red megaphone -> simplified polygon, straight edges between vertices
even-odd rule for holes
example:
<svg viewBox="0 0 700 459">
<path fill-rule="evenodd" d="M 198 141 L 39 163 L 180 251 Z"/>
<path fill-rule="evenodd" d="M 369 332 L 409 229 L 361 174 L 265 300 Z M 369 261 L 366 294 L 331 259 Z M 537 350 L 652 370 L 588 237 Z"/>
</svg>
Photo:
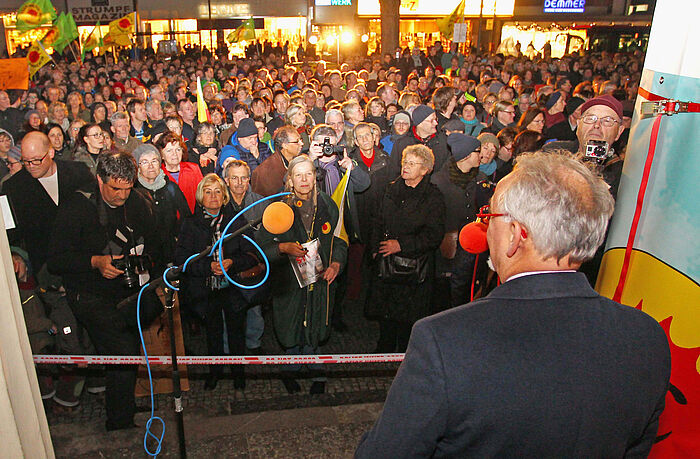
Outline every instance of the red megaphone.
<svg viewBox="0 0 700 459">
<path fill-rule="evenodd" d="M 481 222 L 473 222 L 464 226 L 459 233 L 459 242 L 461 247 L 466 251 L 473 254 L 479 254 L 488 250 L 487 233 L 487 226 Z"/>
</svg>

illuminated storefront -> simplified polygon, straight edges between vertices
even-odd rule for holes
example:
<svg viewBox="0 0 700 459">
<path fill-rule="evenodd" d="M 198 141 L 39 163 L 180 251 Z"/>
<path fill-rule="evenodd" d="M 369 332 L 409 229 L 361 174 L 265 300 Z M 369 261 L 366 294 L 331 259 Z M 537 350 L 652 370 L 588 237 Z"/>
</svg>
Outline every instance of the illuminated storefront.
<svg viewBox="0 0 700 459">
<path fill-rule="evenodd" d="M 529 57 L 533 57 L 535 52 L 540 54 L 548 42 L 551 47 L 551 56 L 557 58 L 566 54 L 575 53 L 588 47 L 588 38 L 586 29 L 576 28 L 574 24 L 570 25 L 562 24 L 541 24 L 533 23 L 526 25 L 515 23 L 505 23 L 501 30 L 500 40 L 501 44 L 499 51 L 507 55 L 515 55 L 516 44 L 520 44 L 520 52 Z"/>
<path fill-rule="evenodd" d="M 401 19 L 399 25 L 399 43 L 402 48 L 416 46 L 423 49 L 434 42 L 441 39 L 441 35 L 436 20 L 450 15 L 462 0 L 447 0 L 443 1 L 425 0 L 402 0 L 399 11 Z M 515 5 L 515 0 L 484 0 L 482 1 L 466 1 L 464 13 L 467 25 L 467 45 L 470 45 L 472 40 L 476 40 L 475 33 L 479 29 L 488 34 L 493 30 L 495 21 L 512 17 Z M 357 15 L 362 18 L 369 18 L 370 44 L 370 49 L 376 48 L 376 41 L 381 35 L 380 7 L 379 0 L 357 0 Z M 477 25 L 480 17 L 483 26 Z"/>
</svg>

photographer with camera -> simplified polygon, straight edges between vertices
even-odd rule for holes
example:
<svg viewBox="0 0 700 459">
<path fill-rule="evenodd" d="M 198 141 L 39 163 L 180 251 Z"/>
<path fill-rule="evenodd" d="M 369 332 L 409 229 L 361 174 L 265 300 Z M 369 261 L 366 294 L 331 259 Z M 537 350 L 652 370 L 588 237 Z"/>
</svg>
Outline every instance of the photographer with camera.
<svg viewBox="0 0 700 459">
<path fill-rule="evenodd" d="M 359 242 L 359 221 L 355 193 L 361 193 L 369 188 L 371 182 L 368 172 L 358 167 L 356 162 L 349 157 L 347 147 L 338 145 L 336 131 L 329 125 L 323 124 L 315 127 L 311 133 L 311 141 L 309 151 L 309 156 L 316 167 L 316 174 L 317 188 L 327 194 L 332 196 L 342 178 L 347 171 L 350 175 L 348 182 L 345 202 L 344 219 L 345 228 L 351 244 Z M 342 304 L 344 300 L 347 286 L 347 278 L 346 271 L 343 271 L 337 279 L 338 286 L 336 291 L 334 312 L 332 322 L 334 329 L 341 332 L 346 331 L 347 327 L 342 320 Z"/>
<path fill-rule="evenodd" d="M 62 275 L 68 302 L 76 317 L 86 328 L 98 352 L 103 355 L 136 355 L 139 351 L 136 322 L 136 299 L 140 285 L 159 275 L 153 268 L 151 258 L 157 262 L 160 258 L 155 219 L 149 202 L 139 191 L 131 192 L 137 177 L 137 165 L 132 155 L 121 151 L 112 150 L 100 154 L 97 163 L 97 176 L 98 188 L 95 193 L 77 192 L 59 206 L 49 251 L 47 264 L 50 272 Z M 108 365 L 106 371 L 106 427 L 108 431 L 133 427 L 135 407 L 134 390 L 137 372 L 136 365 Z M 146 326 L 161 304 L 153 292 L 142 298 L 142 324 Z"/>
</svg>

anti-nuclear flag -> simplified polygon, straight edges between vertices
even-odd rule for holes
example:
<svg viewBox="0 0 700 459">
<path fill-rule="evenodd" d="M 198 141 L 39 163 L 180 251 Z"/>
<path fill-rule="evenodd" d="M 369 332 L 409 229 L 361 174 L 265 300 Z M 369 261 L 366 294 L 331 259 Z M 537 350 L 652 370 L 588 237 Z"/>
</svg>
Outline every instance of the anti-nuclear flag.
<svg viewBox="0 0 700 459">
<path fill-rule="evenodd" d="M 461 0 L 452 13 L 448 16 L 444 18 L 440 18 L 436 21 L 439 29 L 443 36 L 449 39 L 451 39 L 453 35 L 454 28 L 454 24 L 458 22 L 462 22 L 464 18 L 465 0 Z"/>
<path fill-rule="evenodd" d="M 229 34 L 226 39 L 230 44 L 237 43 L 244 40 L 255 40 L 255 27 L 253 18 L 251 17 Z"/>
<path fill-rule="evenodd" d="M 206 122 L 211 122 L 210 114 L 205 100 L 204 100 L 200 77 L 197 77 L 197 89 L 196 89 L 198 121 L 201 123 Z"/>
<path fill-rule="evenodd" d="M 99 20 L 96 25 L 90 33 L 82 45 L 81 60 L 84 61 L 84 57 L 86 53 L 91 51 L 95 48 L 103 46 L 103 40 L 101 34 L 100 25 Z"/>
<path fill-rule="evenodd" d="M 29 77 L 32 78 L 35 73 L 42 67 L 52 60 L 47 53 L 42 45 L 38 42 L 34 42 L 30 47 L 27 54 L 27 59 L 29 67 Z"/>
<path fill-rule="evenodd" d="M 132 43 L 129 35 L 134 33 L 135 13 L 131 13 L 121 18 L 113 21 L 109 22 L 109 30 L 108 34 L 115 45 L 124 46 L 130 46 Z"/>
<path fill-rule="evenodd" d="M 339 217 L 334 232 L 334 236 L 338 237 L 346 242 L 346 244 L 349 244 L 349 238 L 344 226 L 344 205 L 346 197 L 350 171 L 347 171 L 337 186 L 331 197 L 338 207 L 339 211 Z"/>
<path fill-rule="evenodd" d="M 679 15 L 675 0 L 657 0 L 649 41 L 633 117 L 616 206 L 596 287 L 600 293 L 626 305 L 640 309 L 656 319 L 667 334 L 671 355 L 670 387 L 665 399 L 665 409 L 660 417 L 656 441 L 650 453 L 650 458 L 697 458 L 700 451 L 700 243 L 697 236 L 700 226 L 700 120 L 699 105 L 675 106 L 681 113 L 665 115 L 663 103 L 650 107 L 650 100 L 671 100 L 700 103 L 700 63 L 694 51 L 700 37 L 696 18 L 700 16 L 700 2 L 686 2 L 683 14 Z M 637 351 L 643 355 L 645 348 Z"/>
<path fill-rule="evenodd" d="M 39 27 L 56 19 L 56 11 L 50 0 L 28 0 L 18 8 L 16 19 L 16 29 L 21 32 L 25 32 Z"/>
<path fill-rule="evenodd" d="M 50 29 L 41 41 L 45 48 L 51 47 L 61 54 L 67 45 L 78 37 L 77 27 L 71 13 L 67 15 L 63 12 L 61 13 Z"/>
</svg>

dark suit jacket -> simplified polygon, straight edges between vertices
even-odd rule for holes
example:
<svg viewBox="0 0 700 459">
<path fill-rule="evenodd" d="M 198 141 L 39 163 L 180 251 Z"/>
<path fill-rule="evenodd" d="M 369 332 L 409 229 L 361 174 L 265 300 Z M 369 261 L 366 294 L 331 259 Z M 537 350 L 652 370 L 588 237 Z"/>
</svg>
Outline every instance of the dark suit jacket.
<svg viewBox="0 0 700 459">
<path fill-rule="evenodd" d="M 654 441 L 670 376 L 670 354 L 665 333 L 654 319 L 639 310 L 618 304 L 596 294 L 582 273 L 555 273 L 525 276 L 504 283 L 483 299 L 421 320 L 414 326 L 407 353 L 390 390 L 382 413 L 371 431 L 363 437 L 356 453 L 359 458 L 447 457 L 568 457 L 645 457 Z"/>
<path fill-rule="evenodd" d="M 10 231 L 8 235 L 12 244 L 17 245 L 22 244 L 28 252 L 35 272 L 39 270 L 46 260 L 51 235 L 58 208 L 38 180 L 32 177 L 26 169 L 22 169 L 8 180 L 3 186 L 1 194 L 7 194 L 11 203 L 16 218 L 17 228 Z M 96 185 L 96 180 L 84 163 L 72 161 L 55 160 L 57 167 L 59 195 L 59 204 L 72 197 L 77 189 L 89 192 L 94 192 Z"/>
</svg>

